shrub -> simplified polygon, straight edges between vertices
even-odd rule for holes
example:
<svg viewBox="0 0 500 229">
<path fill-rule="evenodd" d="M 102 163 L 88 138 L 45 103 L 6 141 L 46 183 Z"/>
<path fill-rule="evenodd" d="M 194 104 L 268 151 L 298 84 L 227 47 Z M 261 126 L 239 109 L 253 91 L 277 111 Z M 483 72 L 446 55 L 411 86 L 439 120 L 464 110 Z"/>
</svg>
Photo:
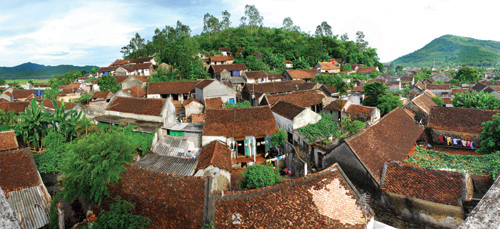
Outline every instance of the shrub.
<svg viewBox="0 0 500 229">
<path fill-rule="evenodd" d="M 243 180 L 237 183 L 241 189 L 242 188 L 255 189 L 259 188 L 273 185 L 282 181 L 278 170 L 274 170 L 273 166 L 269 163 L 265 166 L 258 164 L 251 166 L 247 167 L 246 171 L 242 175 Z"/>
</svg>

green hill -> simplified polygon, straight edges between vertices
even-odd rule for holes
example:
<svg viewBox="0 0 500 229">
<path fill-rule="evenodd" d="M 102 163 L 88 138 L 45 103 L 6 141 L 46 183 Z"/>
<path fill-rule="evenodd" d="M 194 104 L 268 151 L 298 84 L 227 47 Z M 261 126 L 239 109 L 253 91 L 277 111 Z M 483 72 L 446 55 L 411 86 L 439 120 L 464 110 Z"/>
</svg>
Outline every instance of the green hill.
<svg viewBox="0 0 500 229">
<path fill-rule="evenodd" d="M 49 66 L 41 65 L 33 63 L 28 62 L 17 66 L 11 67 L 0 67 L 0 79 L 12 80 L 17 79 L 45 79 L 54 77 L 57 73 L 61 75 L 69 71 L 75 70 L 79 71 L 83 70 L 90 71 L 93 66 L 82 66 L 84 67 L 79 66 L 67 65 Z"/>
<path fill-rule="evenodd" d="M 500 62 L 500 42 L 488 40 L 481 40 L 470 38 L 451 35 L 445 35 L 435 39 L 420 49 L 416 51 L 398 58 L 393 61 L 394 65 L 402 65 L 406 67 L 432 67 L 434 64 L 434 59 L 436 67 L 457 66 L 467 65 L 470 66 L 482 66 L 487 67 L 494 66 Z"/>
</svg>

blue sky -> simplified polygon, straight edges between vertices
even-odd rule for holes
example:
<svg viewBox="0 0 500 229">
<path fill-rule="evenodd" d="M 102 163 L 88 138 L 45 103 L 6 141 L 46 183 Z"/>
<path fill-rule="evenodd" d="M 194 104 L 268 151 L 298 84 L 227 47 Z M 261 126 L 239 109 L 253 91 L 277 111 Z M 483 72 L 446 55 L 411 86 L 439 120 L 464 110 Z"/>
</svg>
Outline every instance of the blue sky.
<svg viewBox="0 0 500 229">
<path fill-rule="evenodd" d="M 137 32 L 146 39 L 150 39 L 156 28 L 162 28 L 166 25 L 174 26 L 177 20 L 190 26 L 194 34 L 199 34 L 203 26 L 203 15 L 207 12 L 220 18 L 222 11 L 227 10 L 231 13 L 232 27 L 238 26 L 246 4 L 255 5 L 264 18 L 264 26 L 281 27 L 283 19 L 288 16 L 306 32 L 313 33 L 316 26 L 325 20 L 331 25 L 334 35 L 348 33 L 351 39 L 355 39 L 355 31 L 363 31 L 370 46 L 377 48 L 381 61 L 386 62 L 421 48 L 433 39 L 446 34 L 451 34 L 487 40 L 500 40 L 500 31 L 494 26 L 498 19 L 497 8 L 492 5 L 493 1 L 477 0 L 429 0 L 407 1 L 394 0 L 386 1 L 364 0 L 345 1 L 261 0 L 240 2 L 224 0 L 214 1 L 191 0 L 183 1 L 129 1 L 125 0 L 95 1 L 42 0 L 35 1 L 4 0 L 0 9 L 0 66 L 13 66 L 27 62 L 49 65 L 69 64 L 106 66 L 115 60 L 122 58 L 120 50 Z"/>
</svg>

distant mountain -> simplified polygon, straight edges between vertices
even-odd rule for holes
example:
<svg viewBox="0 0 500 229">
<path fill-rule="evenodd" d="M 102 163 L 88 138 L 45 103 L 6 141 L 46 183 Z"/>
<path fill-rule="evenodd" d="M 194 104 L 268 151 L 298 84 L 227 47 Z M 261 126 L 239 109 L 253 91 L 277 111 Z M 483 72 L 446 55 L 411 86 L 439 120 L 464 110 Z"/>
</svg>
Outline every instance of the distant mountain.
<svg viewBox="0 0 500 229">
<path fill-rule="evenodd" d="M 452 67 L 465 65 L 472 66 L 482 66 L 487 67 L 494 66 L 500 62 L 500 42 L 488 40 L 480 40 L 476 39 L 451 35 L 445 35 L 435 39 L 420 49 L 416 51 L 398 58 L 392 62 L 395 66 L 400 65 L 407 67 L 433 67 L 435 59 L 435 66 L 445 67 L 448 66 Z"/>
<path fill-rule="evenodd" d="M 75 70 L 80 71 L 84 69 L 90 72 L 90 71 L 93 66 L 82 66 L 84 67 L 79 66 L 67 65 L 51 66 L 47 66 L 29 62 L 17 66 L 11 67 L 0 67 L 0 79 L 43 79 L 50 78 L 58 74 L 63 74 L 69 71 Z"/>
</svg>

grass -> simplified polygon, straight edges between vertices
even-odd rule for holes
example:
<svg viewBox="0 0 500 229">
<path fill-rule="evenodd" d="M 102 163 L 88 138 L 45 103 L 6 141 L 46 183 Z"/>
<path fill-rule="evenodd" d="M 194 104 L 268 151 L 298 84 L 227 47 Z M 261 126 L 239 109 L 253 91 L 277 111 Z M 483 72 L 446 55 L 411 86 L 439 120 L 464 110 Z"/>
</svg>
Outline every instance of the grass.
<svg viewBox="0 0 500 229">
<path fill-rule="evenodd" d="M 18 82 L 20 84 L 24 84 L 28 83 L 29 79 L 20 79 L 16 80 L 7 80 L 5 81 L 9 84 L 14 82 Z M 36 79 L 32 80 L 35 84 L 47 84 L 49 80 L 50 79 Z"/>
</svg>

